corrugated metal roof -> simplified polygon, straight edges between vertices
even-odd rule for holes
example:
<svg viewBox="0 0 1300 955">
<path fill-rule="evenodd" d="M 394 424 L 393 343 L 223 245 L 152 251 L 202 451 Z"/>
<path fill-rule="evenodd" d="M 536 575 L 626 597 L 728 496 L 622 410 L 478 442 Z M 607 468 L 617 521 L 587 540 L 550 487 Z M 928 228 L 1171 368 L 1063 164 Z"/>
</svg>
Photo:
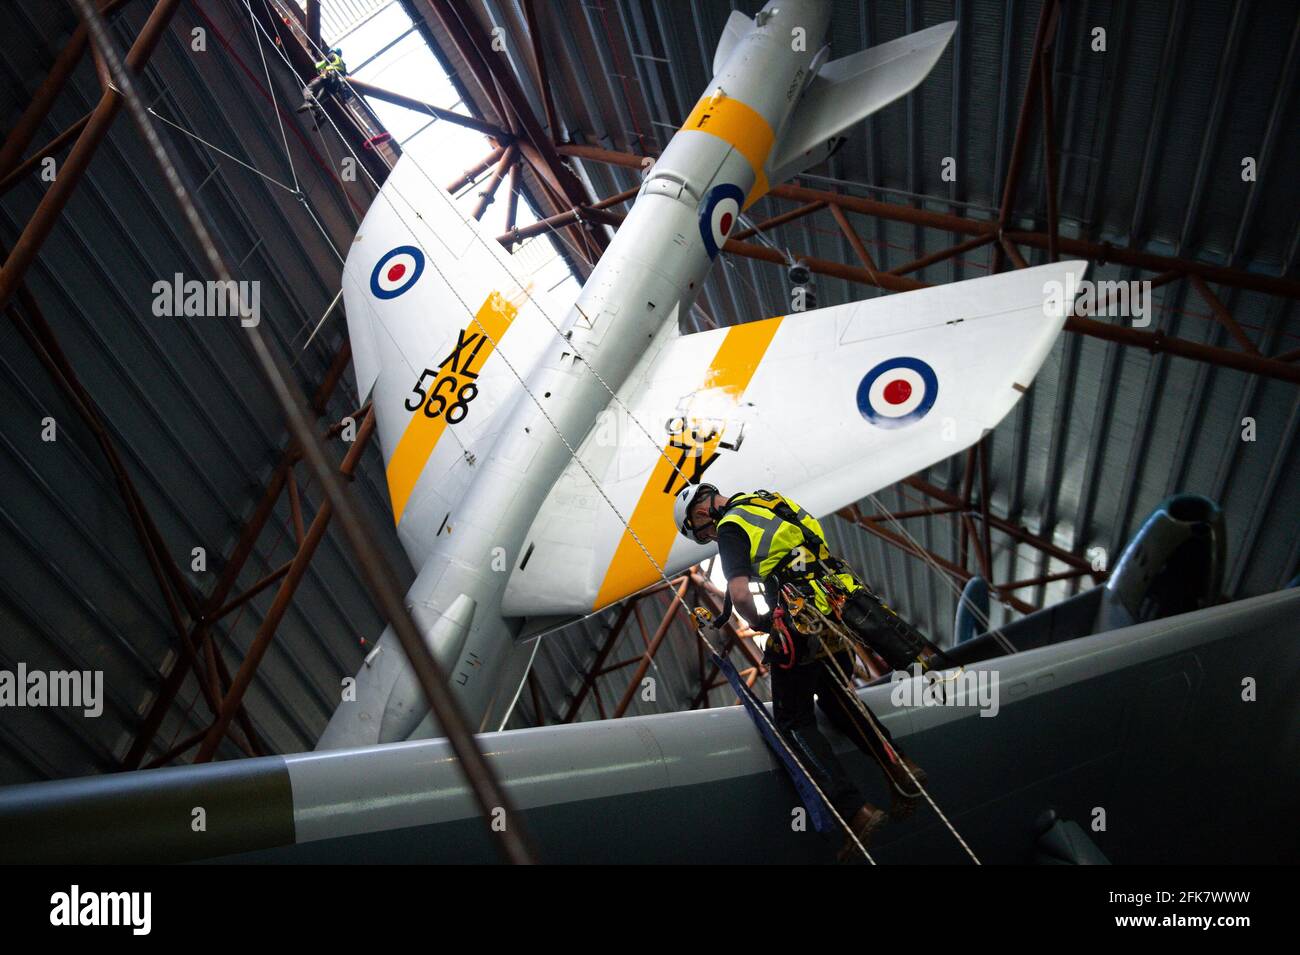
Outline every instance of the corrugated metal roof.
<svg viewBox="0 0 1300 955">
<path fill-rule="evenodd" d="M 169 550 L 200 594 L 209 591 L 286 442 L 282 415 L 257 372 L 244 335 L 234 320 L 155 317 L 151 309 L 155 281 L 207 273 L 137 131 L 124 116 L 113 126 L 27 281 L 89 393 L 95 398 Z M 0 722 L 0 780 L 10 782 L 111 770 L 122 756 L 175 651 L 174 630 L 100 450 L 10 322 L 4 322 L 0 366 L 5 501 L 0 507 L 1 668 L 104 669 L 108 704 L 98 720 L 59 709 L 8 710 Z M 290 171 L 270 107 L 246 9 L 235 1 L 182 7 L 146 72 L 143 91 L 156 112 L 287 185 L 295 174 L 334 247 L 345 250 L 368 198 L 354 186 L 350 208 L 328 157 L 342 155 L 341 143 L 324 136 L 295 143 L 296 170 Z M 340 260 L 297 197 L 175 131 L 170 138 L 240 278 L 261 282 L 262 328 L 309 394 L 315 391 L 344 337 L 337 314 L 305 352 L 300 349 L 339 287 Z M 353 673 L 382 625 L 345 545 L 332 531 L 327 534 L 246 698 L 257 732 L 274 752 L 310 749 L 336 704 L 340 675 Z M 26 2 L 1 9 L 0 114 L 15 119 L 76 23 L 66 5 Z M 373 447 L 365 455 L 353 487 L 376 528 L 388 528 L 384 553 L 409 583 L 411 571 L 393 533 L 380 457 Z M 246 588 L 290 559 L 295 535 L 283 496 L 235 591 Z M 100 87 L 87 57 L 36 139 L 43 143 L 95 104 Z M 203 727 L 208 714 L 190 678 L 158 735 L 149 759 Z M 219 644 L 235 670 L 274 593 L 274 587 L 218 626 Z M 0 229 L 9 247 L 44 190 L 33 178 L 2 198 Z M 119 42 L 129 43 L 148 12 L 145 4 L 130 4 L 115 21 Z M 336 421 L 357 409 L 357 395 L 345 377 L 324 417 Z M 276 96 L 289 109 L 299 97 L 298 86 L 276 71 Z M 320 501 L 303 468 L 303 495 L 308 521 Z M 41 419 L 48 415 L 58 422 L 57 442 L 41 441 Z M 208 52 L 189 49 L 190 29 L 208 30 Z M 207 572 L 189 572 L 193 547 L 207 550 Z"/>
<path fill-rule="evenodd" d="M 1296 274 L 1300 126 L 1293 122 L 1299 14 L 1291 3 L 1092 1 L 1066 4 L 1054 42 L 1062 233 L 1273 274 Z M 153 280 L 204 271 L 134 129 L 119 121 L 28 278 L 33 291 L 101 409 L 173 555 L 186 567 L 192 546 L 208 548 L 209 572 L 191 579 L 206 590 L 286 440 L 279 413 L 256 375 L 237 327 L 157 319 L 147 312 Z M 1300 555 L 1296 387 L 1280 382 L 1073 335 L 1063 335 L 1028 395 L 990 438 L 992 510 L 1078 554 L 1100 545 L 1114 558 L 1150 508 L 1176 489 L 1220 500 L 1228 518 L 1231 596 L 1271 591 L 1295 573 Z M 175 645 L 164 608 L 99 451 L 10 323 L 0 352 L 3 464 L 0 667 L 105 668 L 109 709 L 95 722 L 61 709 L 10 713 L 0 723 L 0 781 L 107 771 L 121 757 Z M 241 276 L 262 280 L 264 323 L 308 390 L 319 382 L 344 333 L 337 314 L 306 353 L 298 349 L 333 297 L 340 269 L 333 247 L 344 249 L 368 200 L 360 184 L 342 187 L 333 172 L 344 146 L 329 131 L 309 136 L 288 124 L 295 165 L 287 164 L 245 7 L 240 0 L 185 5 L 146 73 L 145 89 L 156 112 L 290 187 L 297 176 L 309 204 L 175 130 L 167 131 Z M 952 49 L 915 93 L 861 123 L 831 162 L 804 178 L 805 184 L 986 219 L 996 217 L 1040 7 L 1029 0 L 836 3 L 831 52 L 837 57 L 955 17 L 961 24 Z M 572 141 L 656 155 L 708 82 L 715 39 L 733 6 L 753 14 L 759 2 L 674 5 L 634 0 L 538 6 L 561 132 Z M 271 749 L 308 749 L 333 709 L 339 677 L 353 673 L 380 624 L 343 543 L 328 535 L 248 695 L 248 710 Z M 831 539 L 910 618 L 943 640 L 956 605 L 953 589 L 921 562 L 834 518 Z M 0 111 L 12 120 L 25 105 L 75 23 L 68 8 L 28 0 L 1 8 Z M 605 641 L 617 609 L 545 638 L 534 661 L 538 708 L 526 687 L 511 725 L 561 718 Z M 788 311 L 784 270 L 728 255 L 706 284 L 699 309 L 721 325 Z M 633 698 L 630 713 L 688 707 L 699 692 L 697 645 L 678 621 L 656 659 L 657 700 Z M 1257 292 L 1222 293 L 1225 303 L 1265 355 L 1295 349 L 1300 327 L 1293 303 Z M 865 244 L 884 270 L 961 240 L 908 224 L 853 217 Z M 1178 282 L 1156 290 L 1155 328 L 1196 341 L 1232 343 L 1199 299 Z M 826 212 L 773 230 L 776 246 L 851 264 L 856 258 Z M 368 450 L 355 485 L 394 567 L 411 574 L 391 529 L 379 455 Z M 1042 151 L 1032 136 L 1013 218 L 1020 228 L 1042 228 L 1045 215 Z M 283 500 L 240 585 L 247 586 L 288 559 L 294 532 Z M 84 62 L 38 137 L 42 142 L 86 112 L 99 96 L 94 71 Z M 995 578 L 1008 582 L 1063 568 L 995 532 Z M 501 26 L 512 50 L 530 51 L 520 0 L 485 0 L 471 9 L 486 27 Z M 151 755 L 201 728 L 205 711 L 188 681 Z M 909 531 L 942 557 L 958 559 L 956 524 L 947 516 L 908 520 Z M 9 245 L 42 194 L 35 180 L 2 197 L 0 232 Z M 923 282 L 946 282 L 988 273 L 988 246 L 920 271 Z M 636 172 L 579 160 L 572 163 L 598 197 L 635 186 Z M 622 695 L 630 667 L 604 674 L 577 718 L 598 718 Z M 263 594 L 219 640 L 236 664 L 271 596 Z M 830 278 L 815 278 L 820 306 L 883 293 Z M 960 489 L 961 457 L 931 467 L 923 478 L 949 491 Z M 894 512 L 929 503 L 901 484 L 877 495 Z M 273 57 L 270 66 L 278 102 L 292 107 L 299 89 Z M 513 63 L 526 96 L 541 115 L 529 51 Z M 1020 593 L 1035 603 L 1054 603 L 1078 584 L 1063 581 Z M 635 626 L 607 658 L 617 664 L 644 650 Z M 334 421 L 357 407 L 346 379 L 325 417 Z M 118 39 L 126 43 L 143 20 L 143 4 L 119 15 Z M 336 27 L 374 9 L 360 0 L 347 9 L 328 3 Z M 751 211 L 756 222 L 791 207 L 769 196 Z M 667 604 L 662 594 L 640 607 L 649 632 Z M 38 422 L 47 414 L 61 422 L 58 442 L 41 442 Z M 207 55 L 188 48 L 194 26 L 211 31 Z M 1131 268 L 1098 264 L 1094 278 L 1135 278 Z M 1242 156 L 1260 160 L 1258 183 L 1241 181 Z M 1108 52 L 1095 53 L 1087 43 L 1095 26 L 1107 29 Z M 1240 441 L 1242 418 L 1255 418 L 1259 440 Z M 441 58 L 458 73 L 465 63 L 445 44 Z M 956 181 L 942 179 L 942 159 L 956 159 Z M 486 113 L 466 76 L 461 89 Z"/>
</svg>

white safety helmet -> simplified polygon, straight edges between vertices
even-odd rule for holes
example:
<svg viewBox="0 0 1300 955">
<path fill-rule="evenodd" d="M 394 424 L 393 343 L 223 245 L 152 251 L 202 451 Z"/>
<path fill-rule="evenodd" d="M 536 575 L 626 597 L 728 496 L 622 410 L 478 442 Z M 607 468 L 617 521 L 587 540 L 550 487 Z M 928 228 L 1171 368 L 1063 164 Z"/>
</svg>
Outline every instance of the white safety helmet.
<svg viewBox="0 0 1300 955">
<path fill-rule="evenodd" d="M 698 536 L 698 531 L 692 523 L 691 512 L 696 503 L 703 497 L 721 494 L 714 485 L 703 483 L 696 485 L 688 484 L 677 494 L 674 503 L 674 520 L 679 533 L 698 543 L 708 543 L 706 539 Z M 711 508 L 711 517 L 717 518 L 717 509 Z"/>
</svg>

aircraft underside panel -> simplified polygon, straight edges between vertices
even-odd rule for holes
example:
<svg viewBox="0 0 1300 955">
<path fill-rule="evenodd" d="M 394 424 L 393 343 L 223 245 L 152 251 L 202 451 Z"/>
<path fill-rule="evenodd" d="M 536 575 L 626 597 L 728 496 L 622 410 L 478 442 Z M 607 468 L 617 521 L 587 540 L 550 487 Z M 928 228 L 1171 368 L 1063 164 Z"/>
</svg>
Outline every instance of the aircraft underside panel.
<svg viewBox="0 0 1300 955">
<path fill-rule="evenodd" d="M 927 770 L 931 795 L 984 864 L 1033 862 L 1045 811 L 1080 824 L 1101 853 L 1114 864 L 1293 862 L 1300 849 L 1300 832 L 1292 823 L 1300 809 L 1300 704 L 1293 689 L 1300 659 L 1293 623 L 1300 613 L 1300 590 L 1288 590 L 987 661 L 966 672 L 999 675 L 996 716 L 978 707 L 894 706 L 889 685 L 860 691 L 900 745 Z M 0 790 L 0 828 L 15 835 L 0 843 L 0 861 L 84 862 L 177 861 L 223 854 L 233 861 L 490 863 L 500 856 L 446 739 L 37 783 Z M 789 826 L 798 794 L 740 706 L 519 730 L 484 735 L 479 742 L 547 862 L 830 862 L 838 842 Z M 871 850 L 881 863 L 969 863 L 969 858 L 927 806 L 910 819 L 885 826 Z M 822 726 L 867 799 L 888 804 L 881 773 L 847 739 Z M 188 837 L 188 813 L 194 804 L 207 806 L 210 819 L 238 818 L 201 841 Z M 1271 820 L 1275 838 L 1258 839 L 1259 820 Z M 1094 828 L 1097 808 L 1105 811 L 1104 828 Z"/>
</svg>

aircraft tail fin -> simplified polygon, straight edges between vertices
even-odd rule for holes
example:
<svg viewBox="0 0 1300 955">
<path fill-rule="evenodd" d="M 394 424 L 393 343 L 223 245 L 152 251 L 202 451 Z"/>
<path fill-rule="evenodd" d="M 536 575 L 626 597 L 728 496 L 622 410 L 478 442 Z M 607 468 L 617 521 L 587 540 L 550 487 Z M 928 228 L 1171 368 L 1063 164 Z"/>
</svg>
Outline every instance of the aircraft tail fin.
<svg viewBox="0 0 1300 955">
<path fill-rule="evenodd" d="M 730 14 L 716 48 L 712 66 L 714 77 L 720 72 L 727 59 L 743 38 L 754 29 L 754 24 L 751 18 L 736 10 L 732 10 Z"/>
<path fill-rule="evenodd" d="M 854 124 L 914 89 L 934 67 L 956 30 L 957 21 L 949 21 L 824 64 L 809 83 L 801 103 L 784 131 L 769 163 L 768 180 L 775 185 L 823 160 L 834 148 L 834 141 Z"/>
</svg>

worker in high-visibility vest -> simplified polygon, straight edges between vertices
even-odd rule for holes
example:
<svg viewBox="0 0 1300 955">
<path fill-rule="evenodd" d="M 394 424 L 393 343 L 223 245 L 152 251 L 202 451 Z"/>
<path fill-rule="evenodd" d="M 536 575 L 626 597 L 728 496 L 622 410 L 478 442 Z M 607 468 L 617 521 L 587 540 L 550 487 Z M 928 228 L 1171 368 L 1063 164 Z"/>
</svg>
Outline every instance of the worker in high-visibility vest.
<svg viewBox="0 0 1300 955">
<path fill-rule="evenodd" d="M 322 93 L 341 95 L 344 89 L 342 81 L 348 71 L 342 56 L 341 49 L 335 48 L 328 51 L 324 58 L 314 64 L 317 75 L 304 90 L 303 103 L 297 108 L 298 113 L 311 110 L 318 122 L 321 112 L 320 97 Z"/>
<path fill-rule="evenodd" d="M 698 543 L 718 542 L 722 570 L 728 581 L 725 617 L 733 606 L 753 629 L 770 635 L 764 661 L 769 664 L 776 725 L 794 748 L 800 762 L 863 844 L 886 820 L 886 814 L 867 801 L 848 778 L 816 721 L 813 696 L 831 723 L 877 761 L 887 775 L 894 797 L 891 814 L 899 818 L 912 812 L 926 776 L 921 769 L 901 753 L 886 728 L 844 684 L 853 672 L 853 654 L 842 638 L 833 635 L 834 625 L 850 630 L 895 669 L 926 668 L 944 662 L 941 653 L 875 596 L 828 550 L 819 521 L 788 498 L 765 490 L 725 497 L 712 484 L 687 485 L 676 497 L 674 517 L 679 532 Z M 762 582 L 769 611 L 761 614 L 749 586 L 753 580 Z M 850 839 L 841 855 L 846 858 L 854 847 Z"/>
</svg>

